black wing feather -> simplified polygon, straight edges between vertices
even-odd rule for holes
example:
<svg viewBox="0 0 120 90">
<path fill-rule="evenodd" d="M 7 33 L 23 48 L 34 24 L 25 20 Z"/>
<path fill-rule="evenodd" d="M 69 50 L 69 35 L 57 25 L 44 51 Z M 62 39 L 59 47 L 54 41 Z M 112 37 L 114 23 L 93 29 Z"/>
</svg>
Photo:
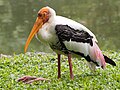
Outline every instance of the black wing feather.
<svg viewBox="0 0 120 90">
<path fill-rule="evenodd" d="M 79 29 L 74 30 L 76 29 L 69 27 L 71 26 L 65 25 L 56 25 L 55 30 L 56 30 L 56 34 L 58 35 L 59 40 L 63 42 L 64 41 L 71 41 L 69 40 L 73 41 L 85 43 L 89 43 L 92 47 L 93 45 L 92 39 L 94 37 L 92 36 L 87 32 L 83 30 L 77 30 Z"/>
</svg>

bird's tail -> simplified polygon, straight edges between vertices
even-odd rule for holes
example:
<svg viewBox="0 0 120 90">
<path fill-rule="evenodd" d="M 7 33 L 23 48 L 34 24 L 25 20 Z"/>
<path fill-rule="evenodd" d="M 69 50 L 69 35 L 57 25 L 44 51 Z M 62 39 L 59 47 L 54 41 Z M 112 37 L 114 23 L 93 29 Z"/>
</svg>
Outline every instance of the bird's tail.
<svg viewBox="0 0 120 90">
<path fill-rule="evenodd" d="M 112 66 L 116 66 L 116 63 L 111 59 L 104 55 L 105 62 L 111 64 Z"/>
</svg>

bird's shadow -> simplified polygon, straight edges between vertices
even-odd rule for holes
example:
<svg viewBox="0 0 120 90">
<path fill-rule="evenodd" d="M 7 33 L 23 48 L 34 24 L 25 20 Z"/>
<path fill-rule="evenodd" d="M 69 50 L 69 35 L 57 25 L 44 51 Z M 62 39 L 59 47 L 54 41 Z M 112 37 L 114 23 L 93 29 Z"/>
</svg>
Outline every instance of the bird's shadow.
<svg viewBox="0 0 120 90">
<path fill-rule="evenodd" d="M 94 73 L 87 73 L 77 74 L 73 77 L 75 78 L 82 77 L 82 78 L 89 77 L 99 76 L 101 74 L 98 72 Z"/>
</svg>

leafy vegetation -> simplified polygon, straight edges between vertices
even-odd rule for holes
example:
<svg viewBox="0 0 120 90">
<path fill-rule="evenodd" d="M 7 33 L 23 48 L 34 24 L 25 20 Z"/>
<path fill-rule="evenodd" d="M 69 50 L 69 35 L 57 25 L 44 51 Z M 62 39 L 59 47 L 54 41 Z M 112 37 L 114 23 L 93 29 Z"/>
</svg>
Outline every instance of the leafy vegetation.
<svg viewBox="0 0 120 90">
<path fill-rule="evenodd" d="M 57 56 L 54 54 L 33 53 L 29 53 L 17 55 L 13 55 L 12 57 L 1 57 L 0 60 L 0 90 L 44 90 L 52 90 L 76 90 L 119 90 L 120 88 L 120 53 L 111 51 L 104 51 L 103 53 L 110 57 L 111 58 L 115 61 L 117 65 L 116 67 L 112 67 L 112 66 L 107 64 L 107 66 L 105 70 L 99 69 L 98 68 L 95 74 L 91 73 L 88 67 L 85 63 L 86 63 L 84 59 L 83 58 L 79 59 L 74 58 L 72 59 L 74 76 L 74 80 L 71 80 L 69 76 L 69 69 L 68 65 L 67 58 L 66 56 L 63 56 L 61 62 L 62 75 L 61 79 L 58 80 L 57 77 Z M 38 77 L 42 77 L 50 79 L 50 81 L 41 81 L 35 82 L 31 84 L 25 84 L 21 82 L 17 82 L 17 79 L 25 75 L 29 75 Z"/>
</svg>

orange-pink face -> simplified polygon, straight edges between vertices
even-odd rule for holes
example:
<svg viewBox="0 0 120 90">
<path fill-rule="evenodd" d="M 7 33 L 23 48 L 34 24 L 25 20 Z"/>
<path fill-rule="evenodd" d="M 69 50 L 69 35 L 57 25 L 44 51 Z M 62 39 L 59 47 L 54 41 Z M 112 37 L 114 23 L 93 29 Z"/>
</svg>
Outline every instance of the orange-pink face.
<svg viewBox="0 0 120 90">
<path fill-rule="evenodd" d="M 35 22 L 33 27 L 31 33 L 30 33 L 25 45 L 24 51 L 26 52 L 27 49 L 30 42 L 34 36 L 40 29 L 44 23 L 45 23 L 49 20 L 50 16 L 50 13 L 48 8 L 46 7 L 42 7 L 44 8 L 40 9 L 39 13 L 38 11 L 38 15 L 36 21 L 37 22 Z"/>
</svg>

